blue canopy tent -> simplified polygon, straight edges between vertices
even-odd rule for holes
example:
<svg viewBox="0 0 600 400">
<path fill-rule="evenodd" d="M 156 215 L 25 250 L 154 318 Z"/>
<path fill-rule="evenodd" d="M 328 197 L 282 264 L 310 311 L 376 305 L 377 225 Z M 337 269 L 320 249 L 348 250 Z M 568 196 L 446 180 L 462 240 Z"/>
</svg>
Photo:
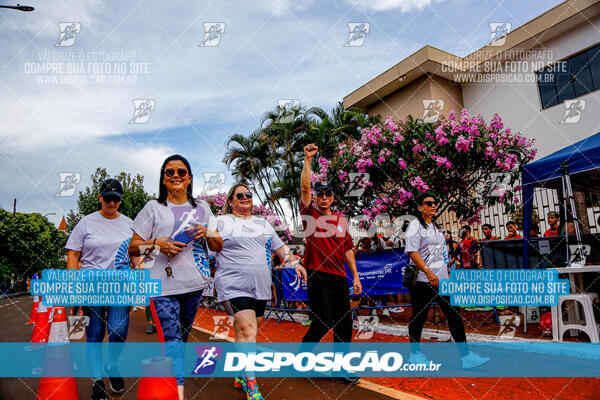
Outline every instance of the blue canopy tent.
<svg viewBox="0 0 600 400">
<path fill-rule="evenodd" d="M 524 211 L 523 220 L 523 235 L 526 244 L 523 249 L 523 268 L 529 268 L 529 241 L 532 222 L 534 190 L 536 186 L 556 189 L 560 191 L 564 189 L 565 181 L 576 191 L 600 193 L 600 132 L 553 153 L 541 159 L 521 167 L 522 177 Z M 566 202 L 570 193 L 563 193 L 563 197 Z M 576 223 L 577 237 L 580 242 L 578 224 Z M 576 211 L 573 206 L 573 213 L 576 221 Z"/>
</svg>

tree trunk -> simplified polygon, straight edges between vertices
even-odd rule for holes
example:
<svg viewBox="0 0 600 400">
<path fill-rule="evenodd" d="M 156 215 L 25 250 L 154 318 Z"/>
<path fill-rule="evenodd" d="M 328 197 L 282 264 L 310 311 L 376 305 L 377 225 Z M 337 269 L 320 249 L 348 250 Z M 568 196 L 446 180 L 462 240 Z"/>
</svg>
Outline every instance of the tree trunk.
<svg viewBox="0 0 600 400">
<path fill-rule="evenodd" d="M 574 191 L 574 196 L 575 206 L 580 228 L 582 234 L 590 234 L 590 229 L 587 210 L 586 200 L 585 196 L 585 192 Z"/>
</svg>

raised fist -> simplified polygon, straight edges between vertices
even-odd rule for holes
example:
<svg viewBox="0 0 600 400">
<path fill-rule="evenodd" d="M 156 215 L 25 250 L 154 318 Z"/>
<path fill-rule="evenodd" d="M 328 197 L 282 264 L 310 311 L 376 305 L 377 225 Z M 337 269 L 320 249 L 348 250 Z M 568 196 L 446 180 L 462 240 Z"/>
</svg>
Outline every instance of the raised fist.
<svg viewBox="0 0 600 400">
<path fill-rule="evenodd" d="M 316 146 L 316 145 L 312 143 L 307 145 L 304 148 L 304 152 L 305 158 L 310 159 L 312 159 L 316 154 L 318 150 L 318 146 Z"/>
</svg>

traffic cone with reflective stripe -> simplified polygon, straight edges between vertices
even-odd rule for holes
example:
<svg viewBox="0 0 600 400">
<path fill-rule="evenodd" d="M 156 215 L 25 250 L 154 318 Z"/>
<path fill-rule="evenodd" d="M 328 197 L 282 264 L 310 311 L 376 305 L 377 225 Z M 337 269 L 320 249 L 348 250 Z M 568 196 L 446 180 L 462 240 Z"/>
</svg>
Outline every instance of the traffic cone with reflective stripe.
<svg viewBox="0 0 600 400">
<path fill-rule="evenodd" d="M 48 342 L 49 344 L 64 343 L 69 343 L 67 320 L 66 315 L 66 311 L 64 306 L 54 306 L 52 316 L 52 321 L 49 333 Z"/>
<path fill-rule="evenodd" d="M 40 299 L 40 297 L 38 296 L 34 296 L 34 302 L 33 302 L 29 320 L 26 324 L 27 325 L 29 325 L 34 324 L 36 315 L 37 314 L 38 306 Z"/>
<path fill-rule="evenodd" d="M 44 350 L 42 365 L 42 370 L 45 376 L 40 378 L 36 400 L 76 400 L 79 398 L 77 384 L 74 374 L 69 345 L 68 331 L 65 306 L 54 307 L 52 321 L 47 345 Z M 46 376 L 48 375 L 61 375 L 65 377 Z"/>
<path fill-rule="evenodd" d="M 38 306 L 35 322 L 32 334 L 31 343 L 46 343 L 48 340 L 49 333 L 51 321 L 50 320 L 51 311 L 52 307 L 48 307 L 40 302 Z"/>
<path fill-rule="evenodd" d="M 156 357 L 142 361 L 142 376 L 139 381 L 137 395 L 137 400 L 178 400 L 178 392 L 176 379 L 172 376 L 168 377 L 168 375 L 172 375 L 172 359 L 168 357 Z"/>
</svg>

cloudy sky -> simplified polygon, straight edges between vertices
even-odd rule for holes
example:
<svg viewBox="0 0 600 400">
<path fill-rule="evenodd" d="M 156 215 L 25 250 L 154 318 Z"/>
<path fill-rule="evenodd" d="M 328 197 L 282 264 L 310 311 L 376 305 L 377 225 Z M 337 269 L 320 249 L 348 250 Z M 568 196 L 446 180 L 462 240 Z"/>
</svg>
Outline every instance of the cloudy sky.
<svg viewBox="0 0 600 400">
<path fill-rule="evenodd" d="M 184 3 L 159 1 L 31 0 L 26 3 L 37 8 L 31 13 L 0 9 L 0 26 L 3 33 L 0 51 L 0 207 L 11 211 L 14 197 L 20 212 L 54 213 L 48 218 L 55 223 L 76 204 L 76 196 L 59 196 L 60 173 L 75 172 L 81 174 L 80 188 L 86 186 L 93 171 L 100 166 L 115 174 L 122 170 L 144 175 L 148 192 L 157 193 L 158 172 L 164 157 L 177 152 L 189 158 L 194 171 L 196 191 L 203 190 L 203 172 L 221 172 L 227 175 L 225 187 L 232 181 L 222 160 L 226 138 L 233 133 L 247 134 L 257 127 L 263 113 L 275 107 L 281 99 L 298 99 L 303 106 L 319 106 L 329 110 L 344 96 L 426 44 L 461 55 L 482 47 L 489 38 L 489 22 L 511 22 L 513 29 L 560 3 L 555 0 L 508 1 L 428 0 L 389 0 L 321 2 L 308 0 L 198 1 Z M 351 22 L 367 22 L 370 29 L 363 46 L 345 47 Z M 217 46 L 214 40 L 204 43 L 206 22 L 225 29 Z M 151 100 L 150 117 L 134 116 L 134 100 Z M 74 41 L 68 34 L 70 26 L 75 29 Z"/>
</svg>

